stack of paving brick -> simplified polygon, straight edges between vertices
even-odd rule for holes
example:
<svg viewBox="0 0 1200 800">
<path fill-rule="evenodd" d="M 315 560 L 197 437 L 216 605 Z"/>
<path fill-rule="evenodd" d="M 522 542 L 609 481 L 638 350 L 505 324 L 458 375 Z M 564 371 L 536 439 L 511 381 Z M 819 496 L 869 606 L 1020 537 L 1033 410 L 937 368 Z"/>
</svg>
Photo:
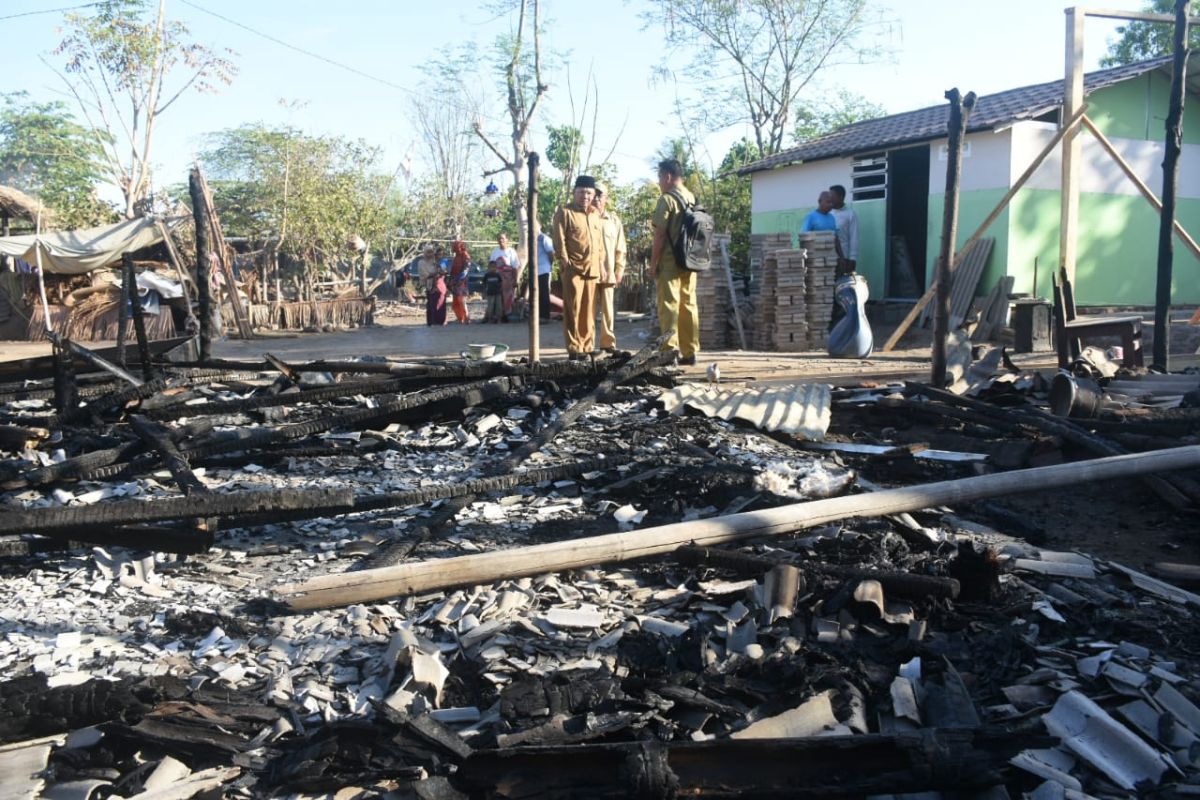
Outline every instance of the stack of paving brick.
<svg viewBox="0 0 1200 800">
<path fill-rule="evenodd" d="M 728 337 L 730 309 L 730 300 L 723 256 L 719 240 L 714 247 L 712 268 L 697 274 L 696 288 L 700 325 L 700 339 L 702 350 L 712 350 L 728 348 Z"/>
<path fill-rule="evenodd" d="M 831 231 L 801 234 L 801 246 L 807 251 L 806 266 L 805 304 L 808 329 L 807 349 L 823 349 L 826 345 L 830 320 L 832 316 L 837 267 L 835 236 Z"/>
<path fill-rule="evenodd" d="M 762 256 L 762 263 L 756 301 L 755 326 L 753 344 L 755 350 L 773 350 L 776 319 L 776 288 L 777 270 L 776 251 L 765 251 Z"/>
<path fill-rule="evenodd" d="M 808 344 L 809 325 L 806 312 L 807 299 L 806 292 L 807 267 L 804 250 L 787 249 L 774 251 L 773 260 L 775 267 L 775 288 L 773 349 L 793 352 L 805 350 Z"/>
<path fill-rule="evenodd" d="M 749 264 L 751 275 L 751 292 L 757 292 L 760 285 L 766 254 L 776 250 L 792 248 L 792 237 L 790 233 L 773 233 L 771 234 L 754 234 L 750 235 Z"/>
</svg>

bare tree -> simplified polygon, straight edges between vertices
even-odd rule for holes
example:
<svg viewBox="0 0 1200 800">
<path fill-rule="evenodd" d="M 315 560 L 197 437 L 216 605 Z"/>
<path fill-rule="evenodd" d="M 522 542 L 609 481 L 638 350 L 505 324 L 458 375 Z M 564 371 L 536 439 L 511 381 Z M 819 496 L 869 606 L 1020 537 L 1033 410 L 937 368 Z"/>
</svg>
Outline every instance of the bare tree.
<svg viewBox="0 0 1200 800">
<path fill-rule="evenodd" d="M 671 47 L 695 49 L 690 72 L 704 76 L 707 87 L 704 107 L 718 127 L 744 122 L 751 124 L 757 146 L 764 156 L 782 150 L 786 136 L 792 132 L 791 115 L 796 100 L 821 71 L 837 64 L 860 63 L 878 55 L 880 48 L 862 43 L 874 25 L 868 14 L 869 0 L 648 0 L 653 9 L 642 14 L 646 24 L 663 24 Z"/>
<path fill-rule="evenodd" d="M 508 56 L 503 71 L 509 121 L 508 136 L 512 150 L 507 151 L 498 146 L 484 128 L 482 120 L 475 120 L 474 131 L 487 148 L 498 158 L 502 166 L 484 173 L 487 177 L 506 171 L 512 176 L 514 187 L 510 197 L 515 217 L 518 221 L 518 250 L 528 254 L 526 245 L 528 218 L 524 196 L 525 176 L 529 147 L 530 129 L 542 99 L 550 87 L 542 80 L 542 65 L 540 13 L 540 0 L 515 0 L 516 26 L 515 34 L 501 40 L 500 45 Z"/>
<path fill-rule="evenodd" d="M 460 80 L 447 80 L 435 95 L 461 98 L 456 102 L 432 102 L 424 98 L 414 99 L 411 104 L 412 115 L 417 126 L 437 191 L 446 200 L 453 217 L 454 234 L 459 234 L 465 224 L 468 198 L 473 194 L 472 188 L 480 162 L 480 144 L 474 130 L 477 102 Z"/>
<path fill-rule="evenodd" d="M 151 183 L 151 160 L 156 126 L 160 116 L 188 91 L 215 91 L 218 84 L 229 84 L 237 70 L 226 49 L 223 54 L 187 39 L 187 26 L 166 19 L 165 0 L 159 0 L 156 14 L 150 15 L 150 0 L 101 0 L 90 15 L 69 13 L 65 18 L 65 37 L 54 53 L 67 59 L 62 77 L 90 126 L 108 133 L 103 140 L 106 171 L 124 196 L 124 215 L 131 219 L 149 194 Z"/>
</svg>

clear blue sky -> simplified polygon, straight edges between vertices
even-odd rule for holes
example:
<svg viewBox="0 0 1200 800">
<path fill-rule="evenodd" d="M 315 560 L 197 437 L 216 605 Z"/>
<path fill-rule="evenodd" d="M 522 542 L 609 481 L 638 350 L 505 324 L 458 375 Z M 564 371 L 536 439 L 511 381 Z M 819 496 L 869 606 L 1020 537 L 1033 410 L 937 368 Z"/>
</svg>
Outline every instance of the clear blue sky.
<svg viewBox="0 0 1200 800">
<path fill-rule="evenodd" d="M 205 133 L 249 122 L 292 123 L 314 134 L 333 133 L 360 137 L 384 147 L 389 169 L 411 153 L 420 170 L 421 150 L 411 122 L 413 102 L 439 102 L 426 94 L 420 66 L 456 42 L 471 42 L 482 61 L 493 57 L 490 44 L 510 23 L 486 10 L 486 3 L 452 0 L 420 2 L 408 0 L 167 0 L 168 16 L 187 22 L 196 40 L 234 50 L 240 73 L 233 84 L 216 95 L 189 94 L 161 118 L 155 154 L 157 182 L 180 183 Z M 885 35 L 895 53 L 887 63 L 837 68 L 826 74 L 811 96 L 838 85 L 856 92 L 894 112 L 940 103 L 945 89 L 954 86 L 981 94 L 1059 78 L 1063 71 L 1064 4 L 1053 0 L 892 0 L 877 7 L 888 22 Z M 596 150 L 607 153 L 624 125 L 614 158 L 623 182 L 651 177 L 653 155 L 662 142 L 679 131 L 670 109 L 677 87 L 652 81 L 651 69 L 666 58 L 659 29 L 642 30 L 640 0 L 616 1 L 544 0 L 545 12 L 553 21 L 545 44 L 566 54 L 577 103 L 589 70 L 597 74 L 600 105 Z M 51 53 L 60 39 L 60 12 L 0 20 L 5 43 L 0 53 L 0 91 L 27 90 L 37 99 L 67 99 L 60 78 L 38 58 L 59 62 Z M 198 9 L 212 12 L 405 88 L 397 89 L 324 63 L 267 40 Z M 552 90 L 542 120 L 562 125 L 570 120 L 566 70 L 549 75 Z M 1088 69 L 1095 68 L 1118 22 L 1089 18 L 1085 51 Z M 0 0 L 0 16 L 72 6 L 81 0 Z M 719 162 L 730 144 L 748 131 L 732 129 L 709 137 L 705 146 L 712 161 Z M 504 101 L 497 87 L 485 86 L 491 101 L 485 113 L 497 121 L 504 117 Z M 1142 0 L 1106 0 L 1105 7 L 1138 10 Z M 535 131 L 534 149 L 544 149 L 544 134 Z M 280 105 L 280 99 L 303 103 L 290 111 Z M 681 69 L 685 62 L 678 56 L 668 66 Z"/>
</svg>

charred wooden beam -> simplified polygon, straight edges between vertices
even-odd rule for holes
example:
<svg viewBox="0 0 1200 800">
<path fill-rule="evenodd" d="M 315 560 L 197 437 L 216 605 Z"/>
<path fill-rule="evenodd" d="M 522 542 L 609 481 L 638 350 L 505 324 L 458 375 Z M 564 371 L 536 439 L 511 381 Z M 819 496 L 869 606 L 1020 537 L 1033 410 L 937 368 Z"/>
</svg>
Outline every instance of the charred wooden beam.
<svg viewBox="0 0 1200 800">
<path fill-rule="evenodd" d="M 0 425 L 0 450 L 12 452 L 17 452 L 25 449 L 30 442 L 36 442 L 48 438 L 50 434 L 48 429 L 11 425 Z"/>
<path fill-rule="evenodd" d="M 32 537 L 24 542 L 50 542 L 72 549 L 83 546 L 115 546 L 183 555 L 198 554 L 208 551 L 214 543 L 213 531 L 188 522 L 186 526 L 158 525 L 137 525 L 103 528 L 92 524 L 45 533 L 40 537 Z M 39 550 L 32 550 L 39 545 L 30 544 L 31 552 L 52 549 L 46 545 L 41 545 Z"/>
<path fill-rule="evenodd" d="M 88 452 L 69 459 L 25 472 L 18 479 L 6 482 L 3 488 L 12 489 L 41 485 L 61 480 L 83 477 L 102 467 L 124 461 L 145 448 L 141 441 L 135 441 L 111 448 Z"/>
<path fill-rule="evenodd" d="M 261 428 L 243 429 L 199 442 L 188 443 L 180 449 L 190 458 L 264 447 L 279 443 L 293 441 L 336 429 L 354 430 L 438 403 L 449 401 L 460 407 L 468 407 L 504 396 L 512 389 L 520 385 L 519 379 L 499 378 L 407 396 L 375 407 L 326 415 L 311 421 L 277 428 L 265 429 Z"/>
<path fill-rule="evenodd" d="M 130 416 L 130 424 L 139 437 L 149 446 L 157 450 L 164 464 L 185 496 L 196 494 L 208 494 L 209 490 L 196 476 L 165 428 L 145 418 L 135 414 Z"/>
<path fill-rule="evenodd" d="M 212 495 L 197 495 L 150 501 L 122 501 L 83 506 L 29 509 L 0 514 L 0 534 L 23 533 L 49 533 L 84 529 L 89 526 L 111 526 L 150 522 L 161 522 L 206 516 L 220 517 L 242 514 L 286 512 L 313 508 L 351 510 L 354 502 L 353 493 L 348 489 L 318 489 L 314 490 L 273 489 L 269 490 Z"/>
<path fill-rule="evenodd" d="M 909 383 L 907 388 L 944 404 L 968 409 L 1000 423 L 1016 422 L 1050 435 L 1057 436 L 1099 456 L 1125 455 L 1129 452 L 1126 448 L 1110 440 L 1095 434 L 1067 419 L 1052 416 L 1036 408 L 1008 409 L 930 386 Z M 1141 478 L 1145 486 L 1175 509 L 1186 509 L 1194 505 L 1200 505 L 1200 487 L 1179 475 L 1148 475 Z"/>
<path fill-rule="evenodd" d="M 97 397 L 86 404 L 65 412 L 61 412 L 50 419 L 48 423 L 50 427 L 59 427 L 87 419 L 94 414 L 125 406 L 128 403 L 147 399 L 167 388 L 167 382 L 163 379 L 157 379 L 135 386 L 126 386 L 114 392 Z"/>
<path fill-rule="evenodd" d="M 797 563 L 805 571 L 839 578 L 878 581 L 886 592 L 912 598 L 934 597 L 954 599 L 960 594 L 960 583 L 953 578 L 892 571 L 873 570 L 809 561 L 785 561 L 724 549 L 686 545 L 674 551 L 673 557 L 686 565 L 706 565 L 728 569 L 742 574 L 757 575 L 770 571 L 781 563 Z"/>
<path fill-rule="evenodd" d="M 996 729 L 925 729 L 908 733 L 763 740 L 725 740 L 696 743 L 645 742 L 572 746 L 514 748 L 472 752 L 452 777 L 452 783 L 462 791 L 509 797 L 576 798 L 584 786 L 588 797 L 603 798 L 699 796 L 707 798 L 857 798 L 863 795 L 982 789 L 1004 783 L 1011 769 L 1007 761 L 1028 746 L 1029 737 Z M 1050 737 L 1037 737 L 1050 744 Z"/>
<path fill-rule="evenodd" d="M 421 489 L 380 494 L 355 495 L 352 508 L 348 509 L 332 506 L 328 509 L 314 508 L 301 509 L 303 517 L 353 512 L 377 511 L 385 509 L 415 507 L 439 500 L 447 500 L 454 513 L 467 505 L 478 495 L 577 476 L 588 472 L 611 469 L 625 461 L 618 458 L 594 458 L 565 464 L 520 471 L 511 471 L 502 475 L 437 485 Z M 244 527 L 281 521 L 291 517 L 285 513 L 273 512 L 268 515 L 245 515 L 231 516 L 220 524 L 222 528 Z"/>
</svg>

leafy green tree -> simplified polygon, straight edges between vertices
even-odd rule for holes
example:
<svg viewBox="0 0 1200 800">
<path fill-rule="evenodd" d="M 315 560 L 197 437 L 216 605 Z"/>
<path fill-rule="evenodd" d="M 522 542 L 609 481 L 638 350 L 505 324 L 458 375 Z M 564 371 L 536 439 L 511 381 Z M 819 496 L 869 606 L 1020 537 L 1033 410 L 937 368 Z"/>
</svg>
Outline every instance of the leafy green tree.
<svg viewBox="0 0 1200 800">
<path fill-rule="evenodd" d="M 877 29 L 868 0 L 647 0 L 651 8 L 641 16 L 647 25 L 661 24 L 665 30 L 668 68 L 672 50 L 683 49 L 691 53 L 690 73 L 703 76 L 701 96 L 694 105 L 702 108 L 712 126 L 720 128 L 743 123 L 750 124 L 756 146 L 766 156 L 780 151 L 792 130 L 793 108 L 818 75 L 832 66 L 849 63 L 864 63 L 879 56 L 883 50 L 869 39 Z"/>
<path fill-rule="evenodd" d="M 54 212 L 57 226 L 66 228 L 87 227 L 113 220 L 114 210 L 96 196 L 95 189 L 103 174 L 101 142 L 97 133 L 78 124 L 62 102 L 37 103 L 30 100 L 26 92 L 3 94 L 3 105 L 0 109 L 0 184 L 8 185 L 36 196 Z"/>
<path fill-rule="evenodd" d="M 561 173 L 560 191 L 565 193 L 573 184 L 575 174 L 580 164 L 584 138 L 582 132 L 574 125 L 564 125 L 558 126 L 550 125 L 547 129 L 547 138 L 546 159 Z M 558 197 L 566 197 L 560 193 Z"/>
<path fill-rule="evenodd" d="M 691 146 L 687 139 L 680 137 L 673 137 L 665 140 L 659 148 L 654 157 L 656 167 L 658 162 L 674 159 L 682 165 L 685 180 L 696 174 L 696 169 Z"/>
<path fill-rule="evenodd" d="M 105 132 L 102 142 L 105 172 L 124 197 L 123 215 L 131 219 L 150 194 L 154 137 L 160 117 L 187 91 L 214 92 L 218 85 L 230 83 L 236 71 L 227 51 L 219 52 L 190 40 L 185 24 L 165 18 L 165 0 L 160 0 L 154 13 L 150 0 L 101 0 L 88 6 L 90 14 L 70 13 L 64 17 L 64 37 L 54 53 L 65 58 L 63 79 L 88 126 Z"/>
<path fill-rule="evenodd" d="M 797 143 L 802 143 L 819 137 L 852 123 L 883 116 L 887 113 L 883 107 L 868 100 L 861 95 L 842 89 L 819 101 L 808 101 L 798 105 L 795 114 L 796 122 L 794 132 L 794 137 Z"/>
<path fill-rule="evenodd" d="M 1107 55 L 1101 59 L 1101 66 L 1110 67 L 1133 63 L 1171 54 L 1173 39 L 1173 25 L 1162 23 L 1135 21 L 1117 27 L 1118 39 L 1109 43 Z M 1174 14 L 1175 0 L 1153 0 L 1143 9 L 1150 13 Z M 1188 43 L 1193 52 L 1200 48 L 1200 26 L 1191 26 L 1189 30 Z M 1194 0 L 1189 5 L 1189 15 L 1200 16 L 1200 2 Z"/>
<path fill-rule="evenodd" d="M 259 123 L 213 133 L 201 158 L 212 179 L 215 201 L 227 234 L 277 240 L 279 251 L 294 267 L 294 275 L 301 283 L 330 273 L 353 278 L 362 262 L 350 253 L 347 243 L 356 236 L 378 247 L 396 227 L 398 210 L 393 177 L 381 169 L 379 150 L 362 141 L 334 136 L 310 136 L 292 128 L 271 128 Z M 431 188 L 428 194 L 442 199 L 439 211 L 444 214 L 445 202 L 440 186 Z"/>
</svg>

